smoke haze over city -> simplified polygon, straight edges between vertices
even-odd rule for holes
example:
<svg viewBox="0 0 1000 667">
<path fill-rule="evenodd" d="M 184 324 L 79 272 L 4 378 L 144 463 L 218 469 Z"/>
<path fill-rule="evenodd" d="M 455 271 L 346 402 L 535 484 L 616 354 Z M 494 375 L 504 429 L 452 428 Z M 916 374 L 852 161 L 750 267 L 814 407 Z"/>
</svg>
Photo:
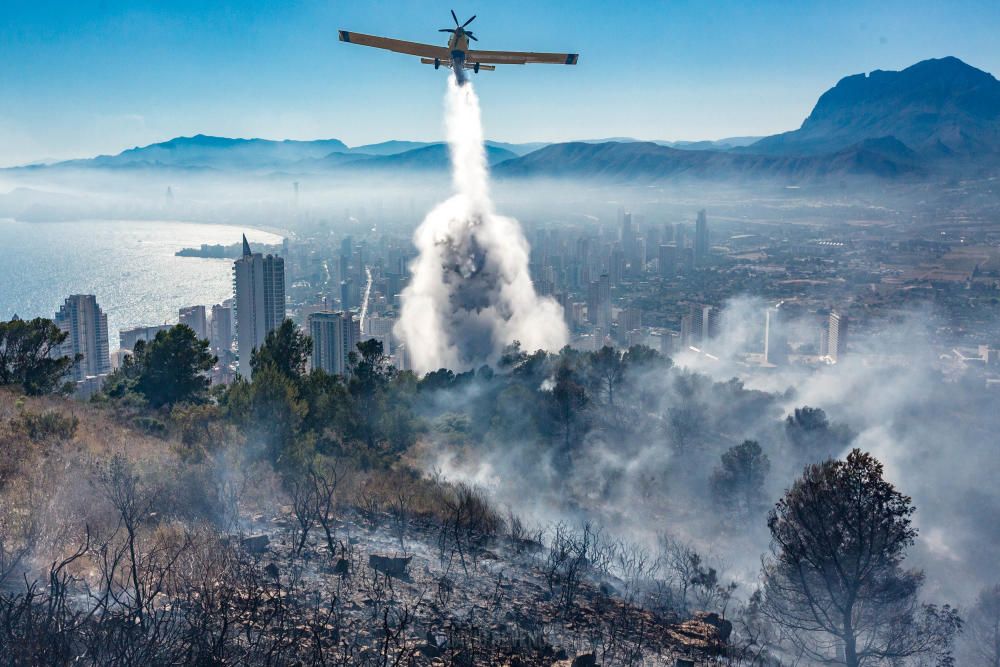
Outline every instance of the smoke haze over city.
<svg viewBox="0 0 1000 667">
<path fill-rule="evenodd" d="M 438 8 L 409 3 L 51 3 L 11 6 L 2 24 L 0 124 L 0 663 L 22 665 L 476 665 L 728 667 L 996 667 L 1000 662 L 1000 491 L 1000 410 L 1000 91 L 996 3 L 687 4 L 495 3 Z"/>
</svg>

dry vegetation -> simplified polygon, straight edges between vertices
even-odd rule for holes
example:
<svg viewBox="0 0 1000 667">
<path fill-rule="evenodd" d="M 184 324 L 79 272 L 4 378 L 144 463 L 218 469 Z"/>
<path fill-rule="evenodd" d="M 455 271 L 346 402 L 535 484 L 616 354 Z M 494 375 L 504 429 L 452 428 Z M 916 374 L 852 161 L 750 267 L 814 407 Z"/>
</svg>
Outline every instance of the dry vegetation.
<svg viewBox="0 0 1000 667">
<path fill-rule="evenodd" d="M 679 655 L 702 663 L 723 654 L 731 625 L 714 615 L 681 622 L 679 590 L 687 597 L 692 582 L 663 554 L 651 554 L 610 539 L 588 526 L 527 527 L 517 518 L 499 511 L 476 489 L 422 476 L 402 465 L 366 471 L 329 457 L 318 457 L 303 474 L 291 476 L 248 454 L 253 448 L 236 429 L 217 419 L 194 419 L 182 410 L 162 419 L 120 404 L 84 405 L 59 398 L 26 397 L 0 389 L 0 649 L 11 664 L 549 664 L 591 654 L 601 664 L 672 664 Z M 722 591 L 714 581 L 698 590 L 708 596 Z"/>
</svg>

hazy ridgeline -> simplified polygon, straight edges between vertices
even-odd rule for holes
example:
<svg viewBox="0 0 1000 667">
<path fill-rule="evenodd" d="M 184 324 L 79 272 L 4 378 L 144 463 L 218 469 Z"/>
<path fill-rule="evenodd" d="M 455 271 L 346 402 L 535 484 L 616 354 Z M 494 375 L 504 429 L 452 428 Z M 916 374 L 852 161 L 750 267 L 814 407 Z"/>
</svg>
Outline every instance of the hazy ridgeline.
<svg viewBox="0 0 1000 667">
<path fill-rule="evenodd" d="M 0 170 L 0 217 L 36 222 L 76 220 L 178 220 L 255 226 L 304 232 L 372 229 L 409 236 L 431 210 L 454 194 L 449 163 L 417 169 L 403 167 L 364 171 L 313 172 L 287 165 L 280 168 L 236 170 L 145 164 L 114 168 L 66 164 L 60 166 Z M 498 176 L 489 185 L 495 210 L 518 219 L 524 226 L 593 223 L 595 218 L 612 223 L 620 206 L 670 221 L 690 220 L 693 211 L 709 206 L 714 218 L 773 224 L 841 223 L 847 217 L 889 222 L 934 219 L 935 213 L 954 204 L 954 195 L 921 182 L 884 182 L 865 178 L 798 183 L 775 177 L 705 179 L 681 174 L 649 184 L 589 176 Z"/>
</svg>

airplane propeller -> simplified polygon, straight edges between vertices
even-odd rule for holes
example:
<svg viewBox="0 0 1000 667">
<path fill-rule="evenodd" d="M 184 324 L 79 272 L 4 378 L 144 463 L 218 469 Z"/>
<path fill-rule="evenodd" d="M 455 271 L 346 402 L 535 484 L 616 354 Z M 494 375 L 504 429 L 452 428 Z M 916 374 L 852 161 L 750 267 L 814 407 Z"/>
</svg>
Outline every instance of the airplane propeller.
<svg viewBox="0 0 1000 667">
<path fill-rule="evenodd" d="M 479 41 L 478 40 L 471 31 L 466 31 L 465 28 L 477 17 L 474 15 L 464 23 L 460 23 L 454 10 L 451 10 L 451 14 L 455 22 L 456 28 L 451 28 L 439 29 L 439 32 L 446 32 L 454 34 L 458 33 L 463 34 L 475 41 Z"/>
</svg>

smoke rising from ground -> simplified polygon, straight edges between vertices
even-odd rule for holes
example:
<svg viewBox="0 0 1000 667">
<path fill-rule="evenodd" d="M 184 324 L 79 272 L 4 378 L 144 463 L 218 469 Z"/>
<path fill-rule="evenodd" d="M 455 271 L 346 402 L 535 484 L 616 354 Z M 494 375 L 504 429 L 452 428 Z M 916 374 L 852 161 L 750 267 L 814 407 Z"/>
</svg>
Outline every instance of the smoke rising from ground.
<svg viewBox="0 0 1000 667">
<path fill-rule="evenodd" d="M 884 462 L 887 478 L 914 501 L 919 537 L 906 562 L 927 572 L 929 597 L 951 602 L 967 602 L 984 585 L 994 583 L 998 538 L 995 517 L 1000 510 L 1000 496 L 994 483 L 1000 471 L 993 444 L 1000 425 L 994 397 L 980 380 L 958 378 L 926 334 L 934 313 L 916 308 L 852 333 L 850 353 L 837 365 L 791 365 L 768 369 L 747 362 L 742 354 L 762 352 L 764 299 L 740 297 L 729 301 L 723 313 L 723 335 L 706 354 L 678 353 L 673 370 L 640 370 L 625 377 L 613 409 L 596 394 L 586 410 L 591 426 L 567 454 L 531 435 L 529 424 L 510 429 L 514 436 L 465 448 L 439 447 L 427 451 L 427 466 L 447 478 L 479 485 L 528 521 L 541 525 L 560 520 L 594 521 L 635 542 L 654 548 L 657 534 L 666 531 L 694 543 L 741 584 L 741 596 L 752 591 L 768 539 L 766 512 L 809 464 L 831 457 L 842 458 L 856 446 Z M 770 461 L 761 506 L 734 519 L 713 500 L 711 482 L 724 451 L 747 439 L 757 441 Z M 804 405 L 824 410 L 831 424 L 821 436 L 798 437 L 784 420 Z M 814 316 L 784 320 L 790 341 L 808 341 L 818 331 Z M 457 411 L 477 400 L 475 391 L 465 388 L 441 399 L 441 410 Z M 504 415 L 524 412 L 504 405 L 509 395 L 496 398 Z"/>
<path fill-rule="evenodd" d="M 495 361 L 504 347 L 517 339 L 526 350 L 558 350 L 569 341 L 560 306 L 553 299 L 536 295 L 529 273 L 529 246 L 516 220 L 495 214 L 489 193 L 488 174 L 478 99 L 470 82 L 460 86 L 450 77 L 446 97 L 446 135 L 450 150 L 454 195 L 434 208 L 415 232 L 414 242 L 420 254 L 411 267 L 413 279 L 402 295 L 402 313 L 395 332 L 407 346 L 414 371 L 426 372 L 444 367 L 460 370 Z"/>
</svg>

